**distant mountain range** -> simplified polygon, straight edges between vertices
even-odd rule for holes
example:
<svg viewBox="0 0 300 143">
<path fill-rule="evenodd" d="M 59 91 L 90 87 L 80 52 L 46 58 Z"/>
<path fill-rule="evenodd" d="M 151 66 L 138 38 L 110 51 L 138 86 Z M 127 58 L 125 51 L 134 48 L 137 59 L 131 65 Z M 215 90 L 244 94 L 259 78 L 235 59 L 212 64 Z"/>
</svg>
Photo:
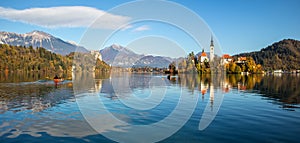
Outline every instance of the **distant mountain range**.
<svg viewBox="0 0 300 143">
<path fill-rule="evenodd" d="M 135 62 L 134 67 L 146 67 L 144 66 L 153 67 L 158 67 L 162 68 L 164 67 L 168 67 L 171 62 L 172 61 L 173 61 L 172 59 L 168 57 L 156 56 L 148 55 L 150 56 L 145 56 L 141 58 L 137 61 Z"/>
<path fill-rule="evenodd" d="M 88 50 L 83 47 L 77 45 L 73 43 L 64 41 L 47 33 L 40 31 L 34 31 L 27 33 L 23 34 L 19 34 L 10 32 L 0 32 L 0 44 L 7 44 L 17 46 L 24 46 L 28 47 L 31 46 L 35 48 L 38 47 L 42 47 L 52 52 L 64 55 L 66 55 L 76 50 L 80 52 L 88 52 Z"/>
<path fill-rule="evenodd" d="M 274 70 L 278 69 L 287 70 L 291 70 L 300 69 L 300 41 L 291 39 L 284 39 L 258 51 L 247 53 L 242 53 L 233 56 L 236 58 L 240 56 L 250 56 L 254 59 L 257 64 L 261 64 L 265 70 Z M 31 46 L 35 48 L 38 47 L 42 47 L 52 52 L 63 55 L 66 55 L 76 50 L 80 52 L 88 52 L 88 50 L 81 46 L 79 46 L 74 43 L 65 41 L 59 38 L 53 36 L 47 33 L 40 31 L 32 31 L 32 32 L 21 34 L 10 32 L 0 32 L 0 44 L 7 44 L 17 46 L 24 46 L 28 47 Z M 167 67 L 173 61 L 177 61 L 180 59 L 173 59 L 169 57 L 158 56 L 148 55 L 144 55 L 138 54 L 125 47 L 115 44 L 100 50 L 103 61 L 113 66 L 126 67 L 160 67 Z M 206 52 L 207 56 L 210 56 L 209 52 Z M 201 54 L 201 51 L 195 55 Z"/>
<path fill-rule="evenodd" d="M 247 53 L 243 53 L 236 55 L 235 56 L 235 57 L 242 56 L 250 56 L 254 59 L 256 63 L 260 64 L 263 66 L 264 70 L 279 70 L 277 69 L 286 70 L 295 70 L 300 69 L 300 41 L 291 39 L 284 39 L 258 51 Z"/>
<path fill-rule="evenodd" d="M 44 32 L 36 30 L 28 33 L 21 34 L 10 32 L 0 32 L 0 44 L 7 44 L 15 46 L 24 46 L 28 47 L 31 46 L 34 48 L 38 47 L 42 47 L 50 51 L 58 54 L 65 55 L 75 51 L 84 52 L 88 52 L 88 50 L 81 46 L 79 46 L 72 42 L 68 42 Z M 148 56 L 137 54 L 129 49 L 119 45 L 114 44 L 101 50 L 100 51 L 103 61 L 113 66 L 126 67 L 143 67 L 147 66 L 152 67 L 167 67 L 171 63 L 172 59 L 168 57 L 155 56 L 149 55 Z"/>
<path fill-rule="evenodd" d="M 137 54 L 129 49 L 125 47 L 118 45 L 114 44 L 101 50 L 100 51 L 103 61 L 113 66 L 126 67 L 147 67 L 145 66 L 152 67 L 160 67 L 158 68 L 168 67 L 168 66 L 173 60 L 172 58 L 168 57 L 157 56 L 147 55 L 148 56 Z"/>
</svg>

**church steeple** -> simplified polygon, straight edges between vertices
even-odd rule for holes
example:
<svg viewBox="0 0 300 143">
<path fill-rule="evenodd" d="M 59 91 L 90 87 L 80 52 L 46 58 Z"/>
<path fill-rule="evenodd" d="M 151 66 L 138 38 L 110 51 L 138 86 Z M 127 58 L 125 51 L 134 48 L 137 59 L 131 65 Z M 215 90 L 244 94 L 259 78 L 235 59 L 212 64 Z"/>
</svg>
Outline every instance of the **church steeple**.
<svg viewBox="0 0 300 143">
<path fill-rule="evenodd" d="M 214 47 L 213 36 L 211 36 L 211 40 L 210 49 L 210 61 L 213 61 L 214 57 Z"/>
<path fill-rule="evenodd" d="M 211 42 L 210 46 L 214 46 L 213 40 L 213 36 L 211 36 Z"/>
</svg>

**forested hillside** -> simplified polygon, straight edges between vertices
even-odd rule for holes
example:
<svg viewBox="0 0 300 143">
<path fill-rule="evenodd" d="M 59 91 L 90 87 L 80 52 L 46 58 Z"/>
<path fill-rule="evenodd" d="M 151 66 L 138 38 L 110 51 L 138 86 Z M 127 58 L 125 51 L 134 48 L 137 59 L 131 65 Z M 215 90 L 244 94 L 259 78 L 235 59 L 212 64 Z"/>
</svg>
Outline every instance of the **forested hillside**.
<svg viewBox="0 0 300 143">
<path fill-rule="evenodd" d="M 289 71 L 294 70 L 300 69 L 300 41 L 291 39 L 287 39 L 280 41 L 273 44 L 256 52 L 244 53 L 236 55 L 234 57 L 245 56 L 247 57 L 250 56 L 254 59 L 257 64 L 261 64 L 264 69 L 265 70 L 270 71 L 280 69 Z"/>
<path fill-rule="evenodd" d="M 38 48 L 34 49 L 32 46 L 28 47 L 22 46 L 13 46 L 5 44 L 0 44 L 0 71 L 5 71 L 14 72 L 18 71 L 27 72 L 43 72 L 47 73 L 64 72 L 70 72 L 72 71 L 73 59 L 74 53 L 64 56 L 50 52 L 43 48 Z M 99 70 L 105 71 L 110 69 L 109 65 L 108 65 L 104 62 L 97 60 L 96 63 L 95 68 Z M 90 56 L 89 54 L 85 53 L 78 53 L 77 56 Z M 84 65 L 77 65 L 79 66 L 83 66 L 80 68 L 75 68 L 78 70 L 84 70 L 86 69 L 82 68 Z"/>
</svg>

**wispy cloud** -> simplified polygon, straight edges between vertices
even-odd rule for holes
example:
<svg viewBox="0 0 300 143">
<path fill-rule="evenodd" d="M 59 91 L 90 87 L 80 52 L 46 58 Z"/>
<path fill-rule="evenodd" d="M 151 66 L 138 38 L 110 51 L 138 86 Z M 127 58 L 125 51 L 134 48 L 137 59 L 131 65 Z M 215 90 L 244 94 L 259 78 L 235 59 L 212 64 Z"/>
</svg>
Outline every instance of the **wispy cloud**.
<svg viewBox="0 0 300 143">
<path fill-rule="evenodd" d="M 129 29 L 130 29 L 134 26 L 130 25 L 126 25 L 122 27 L 121 28 L 122 31 Z"/>
<path fill-rule="evenodd" d="M 32 8 L 20 10 L 8 8 L 0 7 L 0 18 L 1 18 L 13 21 L 19 21 L 25 23 L 27 23 L 44 27 L 56 28 L 57 27 L 88 27 L 93 23 L 92 27 L 96 28 L 107 29 L 115 29 L 127 23 L 130 19 L 130 17 L 123 16 L 119 15 L 115 15 L 95 8 L 90 7 L 78 6 L 64 6 L 60 7 L 38 8 Z"/>
<path fill-rule="evenodd" d="M 150 27 L 147 25 L 143 25 L 134 29 L 133 30 L 134 32 L 138 32 L 150 30 Z"/>
</svg>

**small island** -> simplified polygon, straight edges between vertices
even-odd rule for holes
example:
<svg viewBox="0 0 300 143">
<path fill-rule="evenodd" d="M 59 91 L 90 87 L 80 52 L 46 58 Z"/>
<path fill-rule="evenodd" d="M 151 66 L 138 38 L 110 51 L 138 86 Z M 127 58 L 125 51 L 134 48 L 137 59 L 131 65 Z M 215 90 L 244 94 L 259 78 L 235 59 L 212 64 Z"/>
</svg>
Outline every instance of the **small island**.
<svg viewBox="0 0 300 143">
<path fill-rule="evenodd" d="M 300 59 L 295 57 L 299 57 L 300 53 L 299 46 L 300 48 L 300 41 L 289 39 L 284 39 L 258 51 L 247 53 L 243 53 L 231 56 L 228 54 L 224 54 L 221 56 L 214 55 L 214 48 L 213 41 L 211 41 L 210 50 L 210 56 L 203 50 L 195 55 L 194 52 L 189 53 L 187 57 L 181 60 L 177 61 L 178 69 L 178 73 L 191 73 L 206 74 L 217 73 L 222 72 L 228 74 L 240 74 L 244 75 L 251 74 L 267 74 L 290 73 L 300 73 Z M 174 61 L 172 64 L 174 65 Z"/>
</svg>

